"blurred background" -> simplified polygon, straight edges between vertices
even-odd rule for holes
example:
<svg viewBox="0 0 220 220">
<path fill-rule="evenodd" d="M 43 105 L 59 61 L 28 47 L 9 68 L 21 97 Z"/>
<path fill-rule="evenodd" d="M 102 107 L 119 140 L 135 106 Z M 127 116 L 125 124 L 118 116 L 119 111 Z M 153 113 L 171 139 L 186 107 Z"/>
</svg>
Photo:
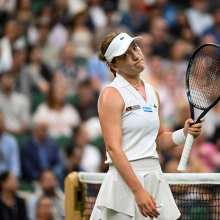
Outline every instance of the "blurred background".
<svg viewBox="0 0 220 220">
<path fill-rule="evenodd" d="M 145 69 L 141 74 L 145 81 L 153 86 L 158 90 L 161 101 L 161 110 L 165 131 L 174 131 L 183 127 L 185 120 L 191 117 L 185 89 L 185 74 L 190 56 L 199 45 L 206 43 L 213 43 L 220 44 L 220 3 L 216 0 L 109 0 L 0 0 L 0 157 L 0 219 L 17 219 L 21 220 L 32 219 L 61 219 L 64 214 L 64 179 L 71 171 L 107 172 L 108 166 L 103 163 L 106 159 L 104 142 L 101 131 L 97 109 L 97 101 L 101 90 L 115 78 L 105 64 L 99 62 L 97 56 L 101 42 L 105 35 L 112 32 L 125 32 L 133 36 L 142 35 L 144 40 L 137 41 L 142 50 L 145 58 Z M 220 171 L 220 105 L 216 105 L 208 114 L 203 125 L 203 133 L 194 142 L 188 165 L 187 172 L 198 173 L 211 173 Z M 183 147 L 183 145 L 171 150 L 159 153 L 162 170 L 169 173 L 176 173 Z"/>
</svg>

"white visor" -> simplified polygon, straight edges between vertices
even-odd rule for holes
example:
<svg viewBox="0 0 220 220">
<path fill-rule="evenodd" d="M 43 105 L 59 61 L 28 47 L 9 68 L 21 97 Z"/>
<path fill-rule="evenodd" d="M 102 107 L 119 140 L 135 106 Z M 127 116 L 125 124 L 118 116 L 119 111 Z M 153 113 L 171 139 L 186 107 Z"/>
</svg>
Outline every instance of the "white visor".
<svg viewBox="0 0 220 220">
<path fill-rule="evenodd" d="M 132 41 L 137 40 L 141 40 L 143 37 L 140 36 L 136 37 L 133 38 L 129 36 L 129 35 L 125 33 L 122 33 L 118 35 L 113 39 L 104 55 L 106 59 L 109 63 L 113 60 L 114 57 L 120 56 L 126 52 Z"/>
</svg>

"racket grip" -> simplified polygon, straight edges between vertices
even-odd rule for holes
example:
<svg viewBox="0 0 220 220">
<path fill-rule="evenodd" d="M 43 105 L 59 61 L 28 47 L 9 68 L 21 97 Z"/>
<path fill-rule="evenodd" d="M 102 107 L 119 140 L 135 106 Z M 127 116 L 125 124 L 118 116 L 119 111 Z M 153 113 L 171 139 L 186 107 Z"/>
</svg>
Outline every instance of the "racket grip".
<svg viewBox="0 0 220 220">
<path fill-rule="evenodd" d="M 186 141 L 184 147 L 180 161 L 179 165 L 177 169 L 179 171 L 180 171 L 184 172 L 186 169 L 186 167 L 189 156 L 193 142 L 194 138 L 194 136 L 188 133 Z"/>
</svg>

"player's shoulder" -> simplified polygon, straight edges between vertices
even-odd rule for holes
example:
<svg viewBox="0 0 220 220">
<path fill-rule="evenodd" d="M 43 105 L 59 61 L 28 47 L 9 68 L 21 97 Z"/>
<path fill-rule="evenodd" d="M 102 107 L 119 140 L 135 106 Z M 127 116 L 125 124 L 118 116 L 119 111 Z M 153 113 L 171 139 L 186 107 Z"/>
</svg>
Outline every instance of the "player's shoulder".
<svg viewBox="0 0 220 220">
<path fill-rule="evenodd" d="M 102 92 L 100 96 L 100 101 L 103 100 L 103 101 L 108 100 L 108 102 L 117 102 L 118 98 L 119 100 L 122 99 L 120 92 L 118 91 L 116 87 L 109 85 L 109 86 L 105 88 Z"/>
</svg>

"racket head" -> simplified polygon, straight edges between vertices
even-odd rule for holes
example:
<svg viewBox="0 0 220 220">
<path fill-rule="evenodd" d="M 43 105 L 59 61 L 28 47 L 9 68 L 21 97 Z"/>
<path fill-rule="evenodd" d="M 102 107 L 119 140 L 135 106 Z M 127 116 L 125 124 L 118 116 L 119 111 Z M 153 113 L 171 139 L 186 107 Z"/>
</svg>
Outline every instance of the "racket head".
<svg viewBox="0 0 220 220">
<path fill-rule="evenodd" d="M 186 77 L 186 87 L 187 95 L 190 105 L 201 110 L 205 110 L 202 117 L 220 100 L 220 46 L 216 44 L 208 43 L 209 44 L 204 44 L 197 48 L 193 54 L 190 60 L 187 68 Z M 192 115 L 192 109 L 191 112 Z"/>
</svg>

